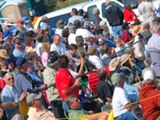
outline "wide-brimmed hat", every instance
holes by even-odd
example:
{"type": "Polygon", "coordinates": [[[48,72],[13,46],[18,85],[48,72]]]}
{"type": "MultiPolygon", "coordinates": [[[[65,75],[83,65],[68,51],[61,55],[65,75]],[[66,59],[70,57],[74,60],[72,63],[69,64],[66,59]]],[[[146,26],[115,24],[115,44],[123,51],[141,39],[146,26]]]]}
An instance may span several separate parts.
{"type": "Polygon", "coordinates": [[[0,51],[0,58],[6,59],[10,58],[9,57],[6,50],[2,49],[0,51]]]}
{"type": "Polygon", "coordinates": [[[35,53],[36,51],[36,49],[31,47],[29,47],[26,52],[27,53],[35,53]]]}
{"type": "Polygon", "coordinates": [[[56,26],[58,28],[63,28],[66,24],[66,22],[61,19],[57,21],[56,26]]]}
{"type": "Polygon", "coordinates": [[[130,58],[131,54],[123,54],[120,58],[120,64],[122,65],[127,62],[128,59],[130,58]]]}
{"type": "Polygon", "coordinates": [[[133,27],[132,30],[132,35],[136,36],[137,35],[143,30],[143,26],[141,25],[137,25],[133,27]]]}
{"type": "Polygon", "coordinates": [[[40,99],[42,95],[42,93],[37,94],[33,93],[31,93],[27,96],[26,101],[28,105],[32,105],[32,103],[36,100],[40,99]]]}
{"type": "Polygon", "coordinates": [[[113,58],[110,62],[109,65],[109,69],[110,71],[114,71],[118,66],[120,63],[120,57],[115,57],[117,58],[113,58]]]}

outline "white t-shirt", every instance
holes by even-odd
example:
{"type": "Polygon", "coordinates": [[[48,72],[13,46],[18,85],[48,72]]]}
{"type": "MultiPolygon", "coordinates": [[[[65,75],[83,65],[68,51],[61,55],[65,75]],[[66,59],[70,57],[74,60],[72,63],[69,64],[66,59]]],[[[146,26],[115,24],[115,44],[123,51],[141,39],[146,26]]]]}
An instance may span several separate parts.
{"type": "Polygon", "coordinates": [[[115,87],[115,88],[112,101],[112,105],[113,109],[114,117],[117,117],[128,111],[126,108],[124,108],[125,105],[129,103],[130,103],[127,93],[124,89],[119,87],[115,87]]]}
{"type": "Polygon", "coordinates": [[[89,61],[98,69],[105,67],[104,66],[102,61],[98,56],[94,55],[89,55],[89,61]]]}
{"type": "Polygon", "coordinates": [[[70,45],[71,44],[75,44],[76,46],[76,35],[74,33],[70,33],[68,37],[68,44],[70,45]]]}
{"type": "Polygon", "coordinates": [[[66,53],[66,48],[65,44],[63,44],[62,42],[58,44],[60,45],[57,46],[53,43],[51,46],[50,51],[52,52],[53,51],[57,51],[59,55],[62,55],[66,53]]]}

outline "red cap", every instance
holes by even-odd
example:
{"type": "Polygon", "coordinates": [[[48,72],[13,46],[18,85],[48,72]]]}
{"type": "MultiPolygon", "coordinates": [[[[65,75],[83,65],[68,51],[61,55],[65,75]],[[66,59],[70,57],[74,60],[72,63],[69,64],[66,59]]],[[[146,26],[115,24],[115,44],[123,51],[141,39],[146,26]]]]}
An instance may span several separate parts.
{"type": "Polygon", "coordinates": [[[17,24],[23,24],[23,23],[22,19],[18,19],[17,22],[17,24]]]}

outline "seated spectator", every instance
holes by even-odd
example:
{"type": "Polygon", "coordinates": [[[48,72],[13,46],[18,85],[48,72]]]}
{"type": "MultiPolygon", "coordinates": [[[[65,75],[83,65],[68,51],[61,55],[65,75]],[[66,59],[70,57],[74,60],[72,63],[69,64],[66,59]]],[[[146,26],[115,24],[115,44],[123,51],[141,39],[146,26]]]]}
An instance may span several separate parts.
{"type": "Polygon", "coordinates": [[[23,50],[21,44],[21,40],[18,38],[17,37],[14,41],[14,47],[15,47],[12,53],[13,54],[15,58],[22,58],[26,55],[25,54],[23,50]]]}
{"type": "Polygon", "coordinates": [[[128,23],[123,23],[122,27],[122,31],[121,40],[123,44],[127,44],[130,45],[133,41],[132,35],[129,33],[129,28],[128,23]]]}
{"type": "Polygon", "coordinates": [[[56,120],[56,119],[53,113],[46,109],[44,107],[41,101],[42,94],[40,94],[30,93],[27,97],[26,99],[27,103],[30,107],[28,113],[28,120],[56,120]]]}
{"type": "Polygon", "coordinates": [[[101,49],[102,55],[102,60],[105,66],[108,66],[110,61],[111,61],[111,59],[109,55],[110,46],[106,44],[104,44],[101,49]]]}
{"type": "Polygon", "coordinates": [[[107,102],[111,102],[112,101],[113,91],[114,87],[113,87],[111,82],[108,80],[107,79],[107,74],[105,70],[103,69],[99,69],[98,72],[99,82],[98,83],[97,90],[98,96],[102,99],[104,103],[107,102]]]}
{"type": "MultiPolygon", "coordinates": [[[[11,101],[15,103],[18,103],[22,101],[27,95],[28,94],[24,92],[22,93],[19,92],[18,89],[15,88],[14,82],[14,78],[13,74],[9,73],[8,72],[5,76],[5,79],[6,85],[2,91],[1,98],[2,98],[2,102],[7,102],[11,101]]],[[[8,119],[11,119],[15,114],[19,113],[19,109],[16,108],[16,106],[12,106],[6,109],[5,110],[6,114],[8,119]]]]}
{"type": "Polygon", "coordinates": [[[76,96],[72,95],[69,96],[65,99],[67,100],[65,100],[70,109],[69,110],[68,112],[69,116],[69,120],[81,120],[82,115],[83,116],[86,116],[88,120],[106,120],[108,118],[108,114],[107,112],[105,113],[93,114],[93,111],[85,111],[82,109],[81,108],[80,102],[78,98],[76,96]]]}
{"type": "Polygon", "coordinates": [[[61,37],[59,35],[55,34],[53,38],[53,42],[50,48],[51,53],[53,51],[57,51],[58,54],[61,55],[65,54],[66,50],[66,47],[64,43],[62,43],[61,37]]]}
{"type": "Polygon", "coordinates": [[[116,120],[136,120],[136,119],[131,110],[132,110],[133,106],[131,105],[127,105],[130,104],[130,101],[128,97],[127,93],[124,88],[124,84],[126,80],[125,74],[122,72],[119,73],[113,73],[111,77],[111,79],[112,83],[115,87],[112,100],[112,104],[114,117],[116,120]],[[122,99],[119,99],[120,98],[122,99]]]}
{"type": "Polygon", "coordinates": [[[89,59],[88,57],[89,61],[98,69],[101,68],[105,67],[104,66],[101,59],[98,57],[98,55],[96,47],[93,46],[91,47],[88,48],[89,59]]]}
{"type": "Polygon", "coordinates": [[[141,88],[140,91],[139,95],[141,103],[140,101],[140,103],[142,107],[142,112],[145,119],[146,120],[158,120],[160,117],[160,109],[159,111],[160,103],[160,95],[159,97],[160,91],[156,89],[155,81],[156,83],[155,76],[155,71],[151,68],[145,68],[143,71],[142,77],[143,76],[144,83],[141,88]],[[152,97],[152,99],[148,99],[150,98],[152,97]]]}

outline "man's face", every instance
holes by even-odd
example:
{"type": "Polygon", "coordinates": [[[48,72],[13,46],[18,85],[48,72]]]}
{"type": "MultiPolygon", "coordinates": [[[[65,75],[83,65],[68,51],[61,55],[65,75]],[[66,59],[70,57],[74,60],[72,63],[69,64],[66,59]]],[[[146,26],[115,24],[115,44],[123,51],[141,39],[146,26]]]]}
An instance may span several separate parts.
{"type": "Polygon", "coordinates": [[[14,86],[14,77],[12,75],[8,74],[6,77],[6,84],[10,86],[14,86]]]}
{"type": "Polygon", "coordinates": [[[54,36],[54,42],[57,46],[60,42],[60,36],[54,36]]]}
{"type": "Polygon", "coordinates": [[[80,100],[76,97],[75,96],[72,100],[70,105],[71,109],[79,109],[80,107],[80,100]]]}

